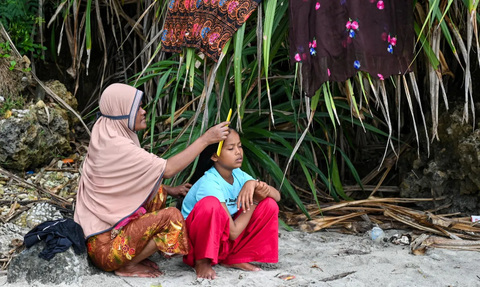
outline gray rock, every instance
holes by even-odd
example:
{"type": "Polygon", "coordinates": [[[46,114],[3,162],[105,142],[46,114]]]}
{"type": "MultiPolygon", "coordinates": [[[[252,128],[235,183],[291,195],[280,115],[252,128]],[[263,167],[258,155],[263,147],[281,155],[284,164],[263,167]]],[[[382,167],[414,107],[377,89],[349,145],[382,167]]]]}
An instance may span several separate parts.
{"type": "Polygon", "coordinates": [[[12,259],[8,272],[7,282],[12,283],[23,280],[25,280],[29,283],[38,282],[49,285],[65,283],[70,284],[81,284],[82,276],[87,276],[97,272],[94,267],[89,265],[87,258],[87,253],[80,255],[76,255],[71,247],[66,252],[58,253],[49,262],[37,256],[45,248],[45,243],[41,241],[30,248],[25,250],[12,259]]]}
{"type": "Polygon", "coordinates": [[[15,224],[22,227],[26,227],[31,229],[43,222],[55,220],[62,219],[63,217],[60,212],[53,206],[47,203],[41,203],[36,205],[32,208],[24,212],[15,220],[15,224]]]}
{"type": "Polygon", "coordinates": [[[17,240],[23,241],[24,236],[29,230],[28,228],[24,228],[19,226],[12,223],[7,223],[0,226],[0,257],[5,256],[3,257],[8,257],[8,252],[13,248],[11,245],[12,241],[17,240]]]}
{"type": "MultiPolygon", "coordinates": [[[[405,166],[406,175],[401,175],[403,180],[400,186],[402,197],[417,198],[426,198],[446,196],[447,201],[417,203],[422,209],[432,209],[450,201],[452,206],[441,210],[442,213],[462,212],[466,215],[476,215],[480,211],[480,129],[473,130],[471,122],[463,122],[463,104],[442,114],[439,120],[438,130],[440,141],[434,141],[430,147],[430,154],[428,158],[425,143],[420,147],[421,155],[418,159],[415,148],[403,158],[409,158],[410,163],[405,166]]],[[[424,132],[419,130],[419,134],[424,132]]]]}
{"type": "Polygon", "coordinates": [[[5,101],[4,97],[0,96],[0,103],[5,101]]]}
{"type": "Polygon", "coordinates": [[[27,170],[42,164],[50,163],[51,159],[57,156],[71,152],[71,148],[69,142],[69,127],[68,118],[65,111],[54,104],[48,108],[44,103],[40,101],[35,106],[31,106],[29,110],[25,110],[15,111],[14,115],[5,120],[0,121],[0,164],[8,169],[23,170],[27,170]],[[24,115],[19,118],[18,115],[24,115]]]}

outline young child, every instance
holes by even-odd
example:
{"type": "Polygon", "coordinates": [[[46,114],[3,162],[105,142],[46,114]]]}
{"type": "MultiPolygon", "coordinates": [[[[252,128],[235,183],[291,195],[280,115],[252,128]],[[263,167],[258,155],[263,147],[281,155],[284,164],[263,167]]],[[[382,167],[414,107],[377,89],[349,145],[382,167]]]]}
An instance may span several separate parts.
{"type": "Polygon", "coordinates": [[[280,193],[274,188],[265,183],[254,179],[240,169],[243,159],[243,150],[239,135],[235,130],[231,129],[224,143],[219,157],[216,153],[218,144],[211,145],[202,152],[199,159],[198,167],[193,176],[191,181],[193,185],[184,200],[182,207],[182,214],[186,220],[186,225],[191,243],[190,251],[183,259],[185,263],[195,268],[198,278],[216,279],[216,273],[211,266],[219,263],[226,267],[237,268],[249,271],[257,271],[261,269],[248,262],[261,262],[274,263],[278,262],[278,207],[277,203],[280,199],[280,193]]]}

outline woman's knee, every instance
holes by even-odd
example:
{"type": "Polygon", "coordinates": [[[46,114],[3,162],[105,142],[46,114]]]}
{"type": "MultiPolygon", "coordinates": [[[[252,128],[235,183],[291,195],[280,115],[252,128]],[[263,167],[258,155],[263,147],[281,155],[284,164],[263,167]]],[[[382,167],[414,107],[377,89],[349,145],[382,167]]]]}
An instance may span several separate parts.
{"type": "Polygon", "coordinates": [[[161,209],[161,210],[150,213],[150,216],[153,216],[158,217],[159,220],[166,219],[173,221],[184,221],[184,219],[180,211],[177,209],[173,207],[166,207],[168,208],[161,209]]]}

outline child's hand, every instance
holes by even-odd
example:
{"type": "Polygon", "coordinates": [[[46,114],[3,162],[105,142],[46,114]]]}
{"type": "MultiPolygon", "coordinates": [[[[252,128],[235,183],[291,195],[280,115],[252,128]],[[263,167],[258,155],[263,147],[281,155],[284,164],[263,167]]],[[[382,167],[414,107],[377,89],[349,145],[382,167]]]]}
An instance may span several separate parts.
{"type": "Polygon", "coordinates": [[[229,133],[229,129],[228,126],[230,122],[225,121],[208,129],[202,136],[209,145],[212,144],[219,142],[226,139],[229,133]]]}
{"type": "Polygon", "coordinates": [[[262,181],[259,181],[257,184],[256,188],[255,188],[253,197],[254,201],[259,202],[268,197],[270,190],[270,188],[268,184],[262,181]]]}
{"type": "Polygon", "coordinates": [[[175,187],[168,187],[167,192],[169,195],[175,198],[179,197],[180,196],[185,197],[192,185],[190,183],[186,183],[175,187]]]}
{"type": "Polygon", "coordinates": [[[240,192],[237,199],[237,210],[241,210],[239,209],[242,208],[244,213],[246,213],[249,209],[250,211],[250,206],[253,205],[253,197],[254,191],[258,183],[258,182],[251,180],[245,183],[240,192]]]}

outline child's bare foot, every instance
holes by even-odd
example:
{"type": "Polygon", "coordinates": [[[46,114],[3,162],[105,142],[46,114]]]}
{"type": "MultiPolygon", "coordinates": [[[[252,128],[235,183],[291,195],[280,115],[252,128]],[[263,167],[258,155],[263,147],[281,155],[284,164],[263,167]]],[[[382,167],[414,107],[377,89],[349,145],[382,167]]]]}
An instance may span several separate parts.
{"type": "Polygon", "coordinates": [[[238,264],[233,264],[229,265],[225,264],[220,264],[223,266],[229,268],[234,268],[243,270],[248,271],[260,271],[262,270],[258,267],[252,264],[248,263],[236,263],[238,264]]]}
{"type": "Polygon", "coordinates": [[[140,262],[140,264],[150,267],[154,268],[154,269],[158,270],[159,268],[158,264],[157,264],[151,260],[147,258],[140,262]]]}
{"type": "Polygon", "coordinates": [[[195,264],[195,268],[197,276],[197,278],[214,279],[216,278],[216,274],[211,265],[211,259],[207,258],[199,260],[196,260],[195,264]]]}
{"type": "Polygon", "coordinates": [[[114,272],[117,276],[130,277],[140,277],[155,278],[160,276],[163,274],[159,270],[152,267],[141,264],[137,264],[133,265],[129,264],[130,265],[123,266],[114,272]]]}

